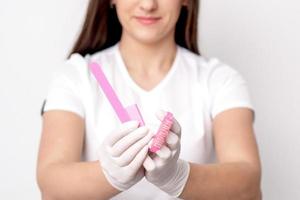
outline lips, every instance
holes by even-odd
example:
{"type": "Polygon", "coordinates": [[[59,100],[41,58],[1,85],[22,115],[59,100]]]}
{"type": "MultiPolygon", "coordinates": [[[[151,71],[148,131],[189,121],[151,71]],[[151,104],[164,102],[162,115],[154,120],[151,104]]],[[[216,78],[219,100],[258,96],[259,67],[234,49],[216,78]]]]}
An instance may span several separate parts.
{"type": "Polygon", "coordinates": [[[138,16],[134,18],[137,19],[141,24],[145,25],[149,25],[157,23],[161,18],[159,17],[150,17],[138,16]]]}

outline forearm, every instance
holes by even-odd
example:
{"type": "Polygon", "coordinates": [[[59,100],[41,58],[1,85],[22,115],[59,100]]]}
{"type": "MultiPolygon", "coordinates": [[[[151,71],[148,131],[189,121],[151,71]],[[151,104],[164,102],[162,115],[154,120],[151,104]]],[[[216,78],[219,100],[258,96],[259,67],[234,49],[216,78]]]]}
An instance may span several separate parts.
{"type": "Polygon", "coordinates": [[[107,181],[103,173],[97,160],[92,162],[65,163],[53,164],[49,165],[43,168],[41,167],[38,172],[38,182],[43,198],[44,199],[49,200],[74,199],[72,200],[91,199],[107,199],[117,194],[119,191],[111,186],[107,181]]]}
{"type": "Polygon", "coordinates": [[[201,164],[190,163],[190,174],[188,180],[184,189],[180,197],[184,199],[219,200],[226,200],[224,199],[233,200],[261,200],[260,183],[260,170],[247,163],[240,163],[227,163],[221,164],[199,165],[201,164]]]}

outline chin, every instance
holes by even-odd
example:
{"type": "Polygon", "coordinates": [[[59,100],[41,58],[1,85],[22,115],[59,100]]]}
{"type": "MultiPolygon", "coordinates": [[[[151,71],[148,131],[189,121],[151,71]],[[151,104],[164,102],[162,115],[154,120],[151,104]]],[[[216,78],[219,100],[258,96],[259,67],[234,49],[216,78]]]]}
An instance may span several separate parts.
{"type": "Polygon", "coordinates": [[[164,36],[156,34],[144,33],[142,34],[135,34],[134,36],[134,40],[138,41],[142,43],[149,44],[155,44],[161,42],[163,40],[164,36]]]}

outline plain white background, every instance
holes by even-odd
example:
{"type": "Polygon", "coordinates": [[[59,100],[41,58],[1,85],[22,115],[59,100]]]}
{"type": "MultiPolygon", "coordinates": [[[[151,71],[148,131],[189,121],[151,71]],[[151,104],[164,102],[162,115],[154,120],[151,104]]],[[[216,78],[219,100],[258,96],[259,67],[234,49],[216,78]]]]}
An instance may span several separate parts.
{"type": "MultiPolygon", "coordinates": [[[[240,71],[248,82],[249,88],[256,110],[255,128],[263,167],[263,174],[262,187],[265,200],[300,199],[300,160],[299,156],[300,150],[300,76],[300,2],[296,0],[262,0],[237,1],[233,0],[222,1],[214,0],[202,0],[199,24],[199,43],[202,54],[206,57],[216,57],[240,71]]],[[[48,87],[51,73],[58,68],[60,62],[65,58],[73,43],[82,22],[88,0],[41,1],[37,0],[0,0],[0,132],[1,136],[0,145],[1,164],[0,169],[0,199],[41,199],[35,180],[36,161],[41,129],[40,109],[48,87]]]]}

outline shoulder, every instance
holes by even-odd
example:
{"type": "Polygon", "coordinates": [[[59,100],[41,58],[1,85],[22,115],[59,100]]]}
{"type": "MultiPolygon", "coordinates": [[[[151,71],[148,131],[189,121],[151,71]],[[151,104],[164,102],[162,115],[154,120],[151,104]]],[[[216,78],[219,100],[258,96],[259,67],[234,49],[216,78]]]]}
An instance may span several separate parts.
{"type": "Polygon", "coordinates": [[[236,75],[240,75],[238,71],[234,68],[221,60],[215,57],[207,57],[200,55],[198,55],[194,53],[189,50],[182,47],[180,47],[181,54],[182,60],[182,64],[185,68],[186,67],[192,71],[194,75],[196,75],[198,80],[200,81],[204,81],[208,84],[211,82],[216,82],[214,81],[220,82],[224,81],[227,79],[231,79],[229,78],[236,75]]]}
{"type": "Polygon", "coordinates": [[[59,67],[53,74],[56,78],[63,77],[72,81],[73,82],[89,81],[90,79],[91,74],[88,67],[89,62],[97,60],[98,61],[106,65],[114,60],[116,60],[112,57],[116,55],[114,53],[116,48],[117,47],[113,46],[106,49],[100,51],[93,54],[90,54],[82,55],[78,53],[74,53],[67,59],[63,61],[59,67]]]}
{"type": "Polygon", "coordinates": [[[75,68],[79,68],[79,70],[83,70],[83,69],[87,70],[87,66],[89,62],[94,61],[98,61],[102,63],[106,63],[112,61],[110,60],[114,60],[114,59],[116,48],[117,48],[115,44],[114,46],[108,47],[108,48],[97,52],[93,54],[88,54],[84,55],[84,56],[77,53],[72,54],[68,60],[65,62],[71,65],[75,66],[75,68]]]}

